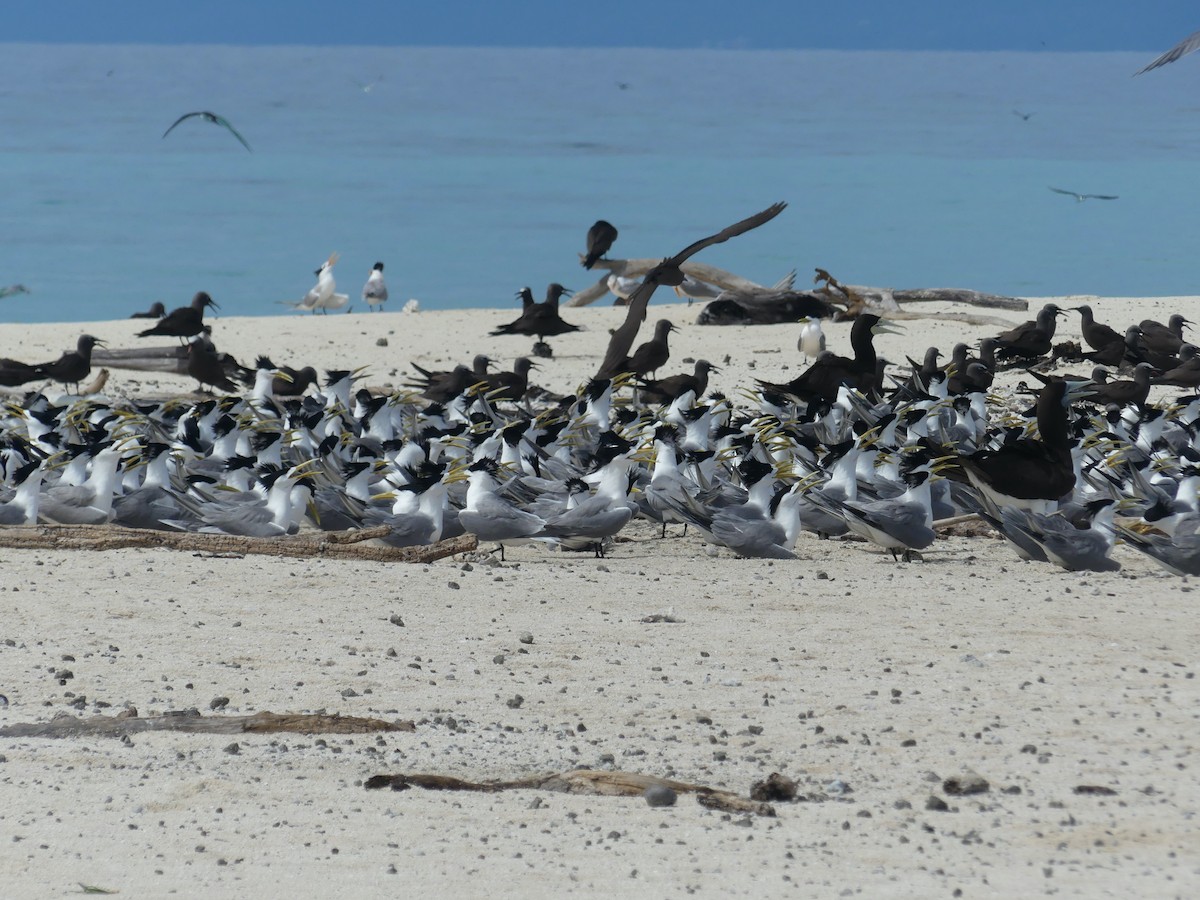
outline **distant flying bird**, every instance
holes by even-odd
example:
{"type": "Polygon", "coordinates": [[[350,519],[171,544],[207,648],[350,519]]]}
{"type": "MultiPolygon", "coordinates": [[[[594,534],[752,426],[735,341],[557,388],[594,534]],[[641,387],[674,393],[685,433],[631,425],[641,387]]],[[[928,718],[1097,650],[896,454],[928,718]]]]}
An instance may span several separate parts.
{"type": "Polygon", "coordinates": [[[1134,74],[1134,77],[1167,64],[1171,63],[1200,48],[1200,30],[1193,33],[1134,74]]]}
{"type": "Polygon", "coordinates": [[[363,93],[370,93],[374,87],[378,85],[383,80],[383,76],[379,75],[374,81],[368,83],[364,83],[352,78],[353,83],[358,86],[363,93]]]}
{"type": "Polygon", "coordinates": [[[1078,202],[1082,202],[1088,199],[1112,200],[1119,199],[1117,195],[1082,194],[1077,192],[1051,187],[1049,189],[1053,192],[1073,197],[1078,202]]]}
{"type": "Polygon", "coordinates": [[[1013,114],[1019,117],[1024,121],[1028,121],[1034,114],[1033,112],[1027,113],[1022,112],[1018,110],[1014,109],[1013,114]]]}
{"type": "Polygon", "coordinates": [[[164,139],[174,128],[187,119],[198,116],[208,122],[226,128],[249,152],[253,152],[249,144],[227,119],[210,111],[196,111],[182,115],[162,134],[164,139]]]}

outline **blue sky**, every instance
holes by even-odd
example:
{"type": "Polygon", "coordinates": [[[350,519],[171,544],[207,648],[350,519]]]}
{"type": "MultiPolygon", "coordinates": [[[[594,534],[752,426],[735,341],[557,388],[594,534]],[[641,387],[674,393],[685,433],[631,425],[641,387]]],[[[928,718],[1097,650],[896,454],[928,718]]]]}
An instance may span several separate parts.
{"type": "Polygon", "coordinates": [[[1019,50],[1164,50],[1200,27],[1200,7],[1192,0],[1003,0],[983,3],[970,0],[753,0],[604,0],[600,3],[563,0],[377,0],[334,4],[319,0],[3,0],[1,42],[294,44],[333,45],[596,47],[600,46],[874,49],[1019,50]]]}

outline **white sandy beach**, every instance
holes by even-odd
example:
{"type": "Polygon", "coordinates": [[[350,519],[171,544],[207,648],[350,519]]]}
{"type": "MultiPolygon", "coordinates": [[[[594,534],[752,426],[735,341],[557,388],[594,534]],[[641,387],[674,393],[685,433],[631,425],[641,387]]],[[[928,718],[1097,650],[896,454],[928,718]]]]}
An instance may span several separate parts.
{"type": "MultiPolygon", "coordinates": [[[[415,732],[342,737],[141,734],[132,738],[0,739],[0,896],[57,897],[87,885],[147,897],[601,896],[1010,897],[1031,895],[1177,897],[1200,894],[1200,779],[1197,775],[1200,643],[1191,585],[1118,546],[1122,572],[1098,575],[1020,561],[999,538],[946,538],[908,565],[866,544],[799,538],[796,562],[744,560],[636,522],[606,560],[518,547],[503,565],[483,554],[422,565],[260,558],[229,559],[153,550],[76,553],[0,550],[4,618],[0,630],[0,726],[136,708],[142,717],[229,699],[221,714],[324,711],[417,722],[415,732]],[[650,809],[644,800],[526,791],[495,793],[364,790],[370,775],[423,772],[482,781],[579,768],[619,769],[745,792],[772,771],[797,779],[809,802],[777,803],[775,819],[709,811],[684,794],[674,808],[650,809]],[[943,780],[971,772],[988,780],[987,792],[957,798],[943,791],[943,780]],[[679,623],[645,623],[645,617],[670,611],[679,623]],[[1112,794],[1076,793],[1078,786],[1111,788],[1112,794]],[[933,794],[950,809],[926,809],[933,794]]],[[[531,349],[528,338],[486,336],[515,309],[213,319],[215,342],[248,365],[262,352],[278,363],[345,369],[364,364],[371,387],[402,384],[412,362],[447,369],[481,351],[507,362],[531,349]]],[[[692,324],[700,307],[652,304],[649,317],[675,321],[670,372],[690,369],[684,358],[707,358],[722,368],[709,387],[732,393],[758,377],[785,382],[800,371],[796,326],[700,327],[692,324]]],[[[562,311],[588,331],[558,337],[532,380],[554,391],[572,390],[594,369],[625,309],[602,306],[562,311]]],[[[0,326],[0,354],[31,362],[52,359],[87,331],[116,348],[135,346],[145,322],[0,326]]],[[[1003,330],[931,317],[876,342],[893,362],[1003,330]]],[[[1200,297],[1140,299],[1065,298],[1063,306],[1086,302],[1113,328],[1178,311],[1200,321],[1200,297]]],[[[113,397],[191,391],[190,379],[112,370],[113,397]]],[[[829,349],[847,353],[848,324],[829,324],[829,349]]],[[[1028,314],[955,307],[1017,324],[1037,311],[1028,314]]],[[[1060,321],[1058,340],[1080,336],[1075,314],[1060,321]]]]}

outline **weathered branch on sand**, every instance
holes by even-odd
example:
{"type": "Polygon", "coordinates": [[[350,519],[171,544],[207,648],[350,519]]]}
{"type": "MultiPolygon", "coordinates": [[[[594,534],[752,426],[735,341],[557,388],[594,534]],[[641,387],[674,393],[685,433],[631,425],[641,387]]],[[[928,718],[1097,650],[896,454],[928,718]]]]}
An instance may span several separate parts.
{"type": "Polygon", "coordinates": [[[777,813],[769,803],[747,799],[729,791],[642,774],[599,770],[575,770],[561,773],[534,776],[504,781],[472,782],[448,776],[425,774],[375,775],[363,784],[368,790],[389,787],[397,792],[413,787],[435,790],[490,792],[518,789],[536,789],[575,794],[610,796],[640,796],[651,786],[667,787],[678,794],[695,793],[700,803],[708,807],[725,811],[774,817],[777,813]]]}
{"type": "Polygon", "coordinates": [[[400,548],[364,543],[369,540],[387,537],[390,530],[386,525],[366,529],[335,532],[313,532],[292,537],[260,538],[198,532],[174,532],[127,528],[113,525],[34,525],[0,528],[0,547],[15,549],[40,549],[104,551],[127,548],[160,548],[216,554],[261,555],[295,558],[355,559],[384,562],[428,562],[477,549],[477,540],[474,535],[464,535],[430,545],[400,548]]]}
{"type": "Polygon", "coordinates": [[[80,718],[61,712],[48,723],[17,723],[0,729],[0,737],[29,738],[62,738],[88,736],[117,737],[133,733],[156,731],[221,734],[297,733],[302,734],[354,734],[378,732],[415,732],[415,722],[402,720],[391,722],[379,719],[329,714],[278,714],[267,711],[244,716],[204,716],[194,708],[161,716],[139,718],[136,713],[80,718]]]}
{"type": "Polygon", "coordinates": [[[187,348],[179,345],[169,347],[139,347],[127,349],[95,349],[92,354],[92,363],[112,368],[168,374],[187,375],[187,348]]]}
{"type": "Polygon", "coordinates": [[[911,289],[893,290],[875,287],[851,285],[838,285],[845,291],[820,287],[817,292],[828,291],[830,301],[846,305],[849,316],[857,316],[860,312],[889,313],[898,310],[905,304],[926,302],[957,303],[987,308],[1023,311],[1028,309],[1028,300],[991,294],[967,289],[911,289]]]}
{"type": "MultiPolygon", "coordinates": [[[[763,287],[728,271],[703,263],[688,261],[679,266],[683,273],[700,281],[712,284],[726,290],[749,290],[763,287]]],[[[642,277],[663,260],[642,258],[644,259],[601,259],[596,261],[594,268],[603,268],[622,277],[642,277]]],[[[575,307],[588,305],[605,296],[609,291],[606,274],[595,284],[572,295],[565,305],[575,307]]]]}

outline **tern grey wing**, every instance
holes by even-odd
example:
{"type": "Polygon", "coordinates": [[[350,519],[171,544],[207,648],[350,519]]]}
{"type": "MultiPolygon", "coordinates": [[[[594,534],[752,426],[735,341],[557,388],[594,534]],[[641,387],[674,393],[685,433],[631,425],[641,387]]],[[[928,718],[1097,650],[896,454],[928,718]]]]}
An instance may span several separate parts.
{"type": "Polygon", "coordinates": [[[200,519],[203,524],[198,530],[205,532],[220,532],[228,534],[255,537],[275,537],[285,533],[285,529],[276,524],[272,513],[265,501],[258,498],[244,500],[231,498],[220,498],[212,502],[204,504],[200,512],[200,519]]]}
{"type": "Polygon", "coordinates": [[[224,127],[231,132],[236,139],[243,145],[248,152],[253,152],[250,146],[246,140],[228,120],[222,116],[218,115],[214,117],[216,123],[224,127]]]}
{"type": "Polygon", "coordinates": [[[1077,200],[1083,199],[1083,195],[1073,191],[1057,188],[1050,185],[1049,189],[1054,192],[1060,194],[1073,197],[1077,200]]]}
{"type": "Polygon", "coordinates": [[[520,509],[500,498],[490,495],[480,499],[473,509],[463,509],[459,511],[459,520],[466,531],[474,534],[483,542],[510,540],[531,536],[540,532],[546,524],[545,520],[538,516],[520,509]]]}
{"type": "Polygon", "coordinates": [[[200,112],[191,112],[182,115],[170,125],[163,134],[161,138],[165,138],[175,128],[184,121],[192,117],[204,115],[200,112]]]}
{"type": "Polygon", "coordinates": [[[1049,560],[1070,571],[1118,571],[1121,567],[1119,562],[1108,557],[1113,545],[1112,535],[1096,528],[1077,529],[1061,516],[1037,514],[1017,511],[1024,524],[1024,530],[1045,552],[1049,560]]]}
{"type": "Polygon", "coordinates": [[[1171,63],[1200,48],[1200,31],[1196,31],[1187,37],[1134,74],[1134,77],[1162,66],[1171,63]]]}
{"type": "Polygon", "coordinates": [[[851,521],[857,520],[871,530],[890,537],[913,549],[922,550],[934,543],[936,535],[926,523],[926,509],[918,503],[885,500],[880,500],[863,503],[849,502],[842,505],[847,511],[851,521]]]}
{"type": "Polygon", "coordinates": [[[721,510],[712,518],[711,531],[713,538],[742,556],[759,558],[796,559],[796,555],[785,547],[786,533],[778,523],[766,518],[758,510],[748,510],[744,507],[734,507],[721,510]]]}
{"type": "Polygon", "coordinates": [[[631,519],[635,510],[631,505],[611,505],[607,499],[602,497],[591,497],[575,507],[547,520],[545,528],[538,536],[557,538],[583,538],[594,539],[610,537],[622,529],[631,519]]]}

